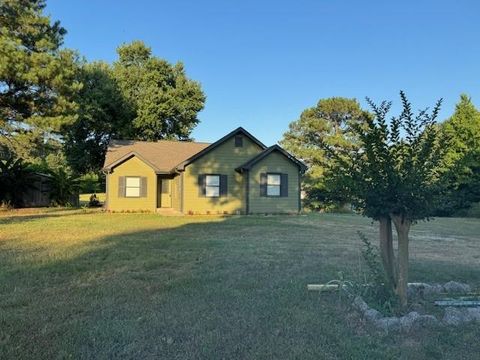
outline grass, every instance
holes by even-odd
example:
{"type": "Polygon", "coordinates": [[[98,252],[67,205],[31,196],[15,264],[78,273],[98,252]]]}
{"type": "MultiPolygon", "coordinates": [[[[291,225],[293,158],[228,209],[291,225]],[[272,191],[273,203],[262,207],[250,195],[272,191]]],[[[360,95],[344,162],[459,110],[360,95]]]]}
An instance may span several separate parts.
{"type": "MultiPolygon", "coordinates": [[[[338,277],[338,271],[343,271],[347,278],[354,278],[364,270],[360,257],[360,242],[355,231],[361,230],[374,240],[376,230],[369,220],[358,216],[329,214],[301,216],[201,217],[164,217],[154,214],[109,214],[93,211],[48,209],[40,211],[19,211],[0,214],[0,359],[129,358],[193,359],[426,359],[475,359],[480,352],[480,330],[477,324],[460,329],[452,328],[420,331],[410,334],[390,336],[375,333],[335,297],[306,291],[307,283],[322,283],[338,277]]],[[[414,227],[412,234],[411,280],[432,282],[461,281],[480,287],[480,220],[452,218],[422,223],[414,227]]]]}

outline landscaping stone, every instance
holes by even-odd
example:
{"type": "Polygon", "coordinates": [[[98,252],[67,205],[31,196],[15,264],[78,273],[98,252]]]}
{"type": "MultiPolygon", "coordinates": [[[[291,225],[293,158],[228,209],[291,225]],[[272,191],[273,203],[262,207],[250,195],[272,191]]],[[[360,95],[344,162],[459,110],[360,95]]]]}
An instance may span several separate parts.
{"type": "Polygon", "coordinates": [[[399,318],[395,317],[384,317],[379,319],[375,320],[374,324],[378,329],[382,330],[387,333],[389,332],[393,332],[401,330],[401,326],[399,318]]]}
{"type": "Polygon", "coordinates": [[[382,318],[382,314],[378,311],[370,308],[364,312],[364,317],[365,317],[367,321],[369,321],[373,323],[377,320],[381,318],[382,318]]]}
{"type": "MultiPolygon", "coordinates": [[[[446,307],[444,315],[440,322],[434,315],[422,314],[424,310],[423,306],[419,303],[412,305],[412,311],[401,317],[385,317],[378,311],[369,307],[367,303],[358,295],[352,302],[352,306],[361,313],[367,321],[374,325],[377,329],[387,333],[399,331],[408,332],[415,329],[443,325],[459,326],[459,325],[475,321],[480,322],[480,307],[466,307],[462,308],[450,307],[446,307]]],[[[463,294],[471,292],[470,286],[466,284],[451,281],[443,285],[431,285],[423,283],[413,283],[408,285],[409,296],[420,296],[447,292],[452,293],[461,293],[463,294]]]]}
{"type": "Polygon", "coordinates": [[[436,295],[441,293],[444,292],[444,289],[442,285],[438,284],[434,284],[432,285],[428,285],[424,290],[424,295],[436,295]]]}
{"type": "Polygon", "coordinates": [[[448,325],[450,325],[457,326],[466,321],[463,311],[460,309],[452,307],[446,307],[445,310],[444,316],[442,322],[448,325]]]}
{"type": "Polygon", "coordinates": [[[439,321],[435,316],[431,315],[422,315],[418,317],[414,324],[414,327],[430,327],[437,326],[439,325],[439,321]]]}
{"type": "Polygon", "coordinates": [[[468,308],[466,309],[469,315],[472,319],[474,321],[479,321],[480,323],[480,307],[476,307],[474,308],[468,308]]]}
{"type": "Polygon", "coordinates": [[[407,290],[407,294],[409,298],[419,297],[423,298],[424,296],[435,295],[445,292],[445,291],[443,286],[439,284],[435,284],[431,285],[426,283],[409,283],[408,286],[407,290]]]}
{"type": "Polygon", "coordinates": [[[443,285],[443,288],[445,292],[450,293],[463,293],[463,294],[471,292],[471,287],[467,284],[465,284],[453,281],[450,281],[443,285]]]}
{"type": "Polygon", "coordinates": [[[400,321],[400,325],[402,330],[407,332],[410,331],[414,324],[420,316],[417,312],[413,311],[403,316],[399,319],[400,321]]]}
{"type": "Polygon", "coordinates": [[[360,311],[362,313],[363,313],[369,309],[369,307],[367,304],[361,297],[357,296],[352,303],[353,307],[360,311]]]}

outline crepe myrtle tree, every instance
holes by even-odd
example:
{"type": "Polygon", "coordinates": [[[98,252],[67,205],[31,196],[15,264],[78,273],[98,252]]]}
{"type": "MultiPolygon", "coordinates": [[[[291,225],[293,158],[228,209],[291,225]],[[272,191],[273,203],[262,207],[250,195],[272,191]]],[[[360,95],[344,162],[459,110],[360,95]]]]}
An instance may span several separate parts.
{"type": "Polygon", "coordinates": [[[402,308],[407,305],[407,291],[409,248],[409,232],[412,224],[420,220],[427,220],[435,207],[436,202],[441,192],[444,176],[440,169],[445,150],[439,128],[435,122],[439,112],[442,100],[438,101],[431,112],[427,109],[419,111],[415,116],[412,107],[404,92],[400,92],[403,110],[399,116],[391,118],[388,124],[387,116],[391,107],[391,102],[383,102],[378,106],[368,98],[366,99],[372,110],[373,116],[366,119],[366,126],[356,126],[355,131],[362,144],[355,153],[343,153],[325,146],[335,158],[332,168],[330,181],[350,196],[353,205],[365,215],[379,222],[380,253],[388,282],[397,295],[402,308]],[[392,230],[392,221],[398,235],[398,253],[396,258],[394,252],[392,230]]]}

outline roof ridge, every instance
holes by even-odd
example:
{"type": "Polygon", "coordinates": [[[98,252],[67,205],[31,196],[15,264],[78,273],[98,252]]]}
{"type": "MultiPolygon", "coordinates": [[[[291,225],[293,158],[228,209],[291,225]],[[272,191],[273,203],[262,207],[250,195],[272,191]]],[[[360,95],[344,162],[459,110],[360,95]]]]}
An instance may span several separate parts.
{"type": "Polygon", "coordinates": [[[116,142],[129,142],[142,143],[153,144],[161,142],[183,143],[206,144],[211,144],[210,142],[202,141],[179,140],[172,140],[164,139],[153,141],[138,140],[130,139],[112,139],[114,138],[110,139],[109,143],[116,142]]]}

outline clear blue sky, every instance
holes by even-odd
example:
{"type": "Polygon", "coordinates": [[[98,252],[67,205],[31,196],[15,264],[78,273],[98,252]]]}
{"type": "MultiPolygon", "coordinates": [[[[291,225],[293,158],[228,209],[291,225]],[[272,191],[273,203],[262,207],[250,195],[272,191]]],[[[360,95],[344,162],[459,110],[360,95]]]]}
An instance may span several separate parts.
{"type": "Polygon", "coordinates": [[[364,105],[365,95],[376,101],[394,100],[394,109],[398,110],[398,91],[403,88],[416,108],[432,106],[439,97],[445,98],[440,120],[450,116],[461,92],[468,93],[476,104],[480,104],[480,2],[475,0],[355,1],[313,0],[309,1],[193,0],[148,1],[104,0],[47,0],[47,11],[68,30],[64,46],[76,49],[89,60],[115,61],[118,44],[139,39],[151,46],[154,54],[173,62],[184,61],[188,76],[200,82],[207,97],[205,109],[200,115],[201,122],[192,134],[197,141],[214,141],[237,126],[243,126],[269,145],[279,141],[291,121],[297,119],[302,110],[315,104],[321,98],[334,96],[355,97],[364,105]]]}

